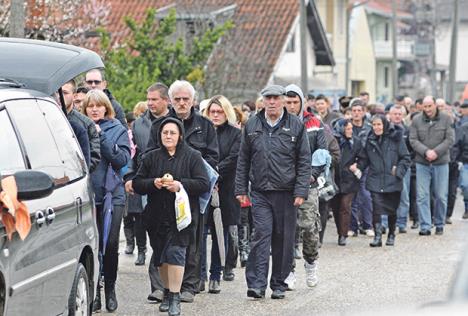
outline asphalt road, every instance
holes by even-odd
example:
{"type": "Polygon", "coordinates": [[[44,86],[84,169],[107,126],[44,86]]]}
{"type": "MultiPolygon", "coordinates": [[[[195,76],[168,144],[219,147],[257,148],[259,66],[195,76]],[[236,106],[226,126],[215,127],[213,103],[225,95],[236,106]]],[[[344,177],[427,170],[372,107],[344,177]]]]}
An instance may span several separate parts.
{"type": "MultiPolygon", "coordinates": [[[[374,315],[378,312],[391,315],[414,314],[422,305],[445,299],[462,252],[468,244],[468,220],[462,220],[463,206],[460,196],[457,202],[452,225],[447,225],[443,236],[420,237],[418,231],[409,229],[407,234],[397,235],[395,247],[369,248],[370,237],[363,236],[348,238],[349,242],[345,248],[337,246],[336,230],[332,219],[328,222],[324,243],[320,251],[319,268],[319,284],[314,288],[306,288],[303,261],[299,259],[297,272],[298,282],[296,291],[288,292],[285,300],[271,300],[269,290],[265,299],[254,301],[246,297],[246,286],[243,268],[235,269],[236,279],[232,282],[222,282],[220,295],[204,293],[196,296],[194,304],[182,304],[182,315],[355,315],[359,314],[374,315]]],[[[134,265],[135,255],[125,255],[123,251],[125,244],[122,233],[121,250],[117,287],[119,307],[115,314],[120,315],[167,315],[158,311],[158,305],[146,303],[146,298],[149,293],[149,283],[147,272],[148,265],[138,267],[134,265]]]]}

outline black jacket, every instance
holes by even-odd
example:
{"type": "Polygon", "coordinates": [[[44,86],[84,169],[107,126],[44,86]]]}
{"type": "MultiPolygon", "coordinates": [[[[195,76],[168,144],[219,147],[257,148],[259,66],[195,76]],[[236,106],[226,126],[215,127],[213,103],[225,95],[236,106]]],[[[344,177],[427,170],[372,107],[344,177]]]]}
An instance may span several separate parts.
{"type": "Polygon", "coordinates": [[[118,101],[116,100],[108,89],[104,89],[103,91],[108,97],[112,105],[115,112],[115,117],[127,130],[127,125],[124,112],[122,107],[118,101]]]}
{"type": "Polygon", "coordinates": [[[236,198],[234,193],[235,185],[236,170],[241,140],[241,130],[233,126],[226,122],[226,123],[216,129],[220,157],[218,167],[220,177],[218,181],[220,203],[223,225],[226,226],[239,224],[240,216],[240,205],[236,198]]]}
{"type": "MultiPolygon", "coordinates": [[[[180,231],[177,230],[175,214],[175,194],[164,188],[158,190],[154,184],[155,178],[160,178],[166,173],[170,173],[174,179],[181,182],[189,197],[191,212],[193,214],[200,212],[199,205],[199,196],[203,193],[209,191],[209,182],[207,173],[200,153],[186,145],[184,141],[177,145],[176,153],[171,157],[165,147],[153,150],[144,155],[141,165],[133,182],[133,187],[136,193],[144,195],[148,194],[148,201],[143,214],[143,218],[146,228],[167,236],[167,238],[171,239],[174,245],[184,246],[188,246],[190,242],[194,242],[195,238],[196,227],[193,222],[186,228],[180,231]]],[[[183,134],[183,127],[179,120],[172,118],[166,118],[167,122],[173,122],[178,124],[179,129],[183,134]]]]}
{"type": "Polygon", "coordinates": [[[69,121],[70,124],[75,134],[80,146],[85,160],[88,167],[89,169],[90,163],[90,146],[88,137],[86,129],[78,123],[74,121],[69,121]]]}
{"type": "MultiPolygon", "coordinates": [[[[309,141],[310,151],[312,155],[317,149],[327,149],[327,143],[324,128],[324,124],[310,112],[304,112],[303,117],[303,121],[306,128],[307,136],[309,141]]],[[[311,168],[311,176],[316,180],[324,170],[324,166],[315,166],[311,168]]]]}
{"type": "Polygon", "coordinates": [[[90,151],[90,159],[89,172],[91,173],[95,170],[101,159],[100,144],[100,140],[99,135],[96,129],[95,124],[90,118],[86,116],[74,109],[69,112],[67,116],[69,121],[77,124],[82,126],[87,132],[88,137],[89,141],[90,151]]]}
{"type": "Polygon", "coordinates": [[[464,163],[464,164],[468,163],[468,118],[463,118],[457,126],[455,136],[456,136],[455,141],[452,152],[455,161],[464,163]]]}
{"type": "Polygon", "coordinates": [[[389,192],[397,192],[402,190],[402,180],[411,162],[410,155],[406,147],[403,136],[403,128],[386,122],[389,126],[381,137],[376,136],[372,131],[370,132],[365,145],[359,156],[358,168],[363,171],[367,166],[369,167],[366,185],[367,190],[374,192],[388,193],[389,192]],[[392,175],[392,169],[395,165],[396,169],[395,176],[392,175]]]}
{"type": "MultiPolygon", "coordinates": [[[[199,151],[204,159],[216,170],[219,157],[218,148],[218,144],[214,127],[211,121],[195,112],[193,107],[192,107],[190,116],[185,120],[183,120],[183,126],[185,130],[185,142],[191,147],[199,151]]],[[[159,128],[161,120],[156,120],[152,125],[149,139],[146,151],[148,151],[159,148],[158,138],[159,128]]],[[[170,109],[169,116],[180,120],[173,109],[170,109]]]]}
{"type": "Polygon", "coordinates": [[[254,191],[293,191],[293,196],[307,198],[311,173],[311,153],[305,127],[303,123],[297,116],[288,114],[284,109],[283,116],[275,127],[270,127],[265,118],[265,109],[248,119],[242,135],[241,146],[237,168],[235,192],[236,195],[247,195],[249,178],[254,191]]]}
{"type": "Polygon", "coordinates": [[[351,193],[355,193],[359,191],[360,185],[359,187],[360,180],[350,171],[349,167],[358,161],[358,157],[362,149],[362,145],[360,139],[355,136],[354,135],[351,141],[347,139],[341,135],[337,135],[336,139],[339,144],[341,152],[341,159],[339,162],[339,167],[335,174],[335,183],[338,185],[340,193],[346,194],[351,193]]]}

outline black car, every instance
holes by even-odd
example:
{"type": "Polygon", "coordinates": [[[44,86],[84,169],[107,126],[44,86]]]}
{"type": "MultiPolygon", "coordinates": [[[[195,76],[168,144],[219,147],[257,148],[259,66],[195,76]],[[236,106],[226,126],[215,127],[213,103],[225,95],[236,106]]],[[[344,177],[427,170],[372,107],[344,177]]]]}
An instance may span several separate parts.
{"type": "Polygon", "coordinates": [[[16,233],[9,241],[4,226],[0,221],[0,315],[90,315],[98,273],[98,231],[96,226],[94,201],[87,167],[80,147],[62,109],[51,96],[67,81],[90,69],[103,67],[100,57],[89,50],[67,45],[40,41],[0,38],[0,177],[15,175],[20,197],[29,209],[32,227],[28,236],[22,241],[16,233]]]}

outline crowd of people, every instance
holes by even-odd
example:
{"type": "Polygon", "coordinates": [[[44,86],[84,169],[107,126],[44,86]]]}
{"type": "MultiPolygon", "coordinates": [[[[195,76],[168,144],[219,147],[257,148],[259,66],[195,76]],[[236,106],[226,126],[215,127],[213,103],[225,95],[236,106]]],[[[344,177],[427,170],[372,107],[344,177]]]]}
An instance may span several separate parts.
{"type": "Polygon", "coordinates": [[[409,219],[422,237],[430,235],[434,226],[436,235],[443,235],[445,225],[450,224],[458,187],[462,187],[465,205],[464,219],[468,219],[468,101],[453,105],[429,95],[415,101],[408,97],[397,97],[392,105],[369,104],[369,93],[363,92],[357,97],[341,97],[339,108],[333,109],[327,97],[306,95],[294,84],[286,86],[270,85],[263,89],[258,100],[234,106],[223,94],[196,103],[196,90],[188,81],[178,80],[168,86],[156,82],[147,89],[146,101],[139,102],[132,113],[125,115],[121,106],[108,90],[103,71],[96,69],[87,73],[81,85],[69,80],[61,89],[61,99],[87,162],[94,190],[100,239],[100,274],[93,311],[101,311],[101,290],[104,286],[105,308],[111,312],[118,308],[115,290],[119,253],[119,232],[123,221],[126,240],[125,254],[138,253],[135,265],[145,265],[148,237],[152,252],[148,269],[150,285],[149,303],[159,303],[159,310],[170,315],[181,315],[181,302],[193,302],[196,294],[205,291],[216,294],[221,292],[221,280],[233,281],[238,259],[245,270],[248,298],[263,299],[269,282],[272,299],[281,299],[296,286],[295,261],[303,256],[307,287],[317,285],[318,256],[328,219],[333,217],[336,225],[338,246],[346,246],[349,238],[363,234],[373,238],[369,247],[382,247],[385,233],[385,246],[395,246],[396,233],[406,234],[409,219]],[[187,196],[185,207],[190,210],[190,223],[182,228],[179,197],[187,196]],[[110,202],[111,225],[103,219],[110,202]],[[271,276],[268,282],[270,256],[272,261],[271,276]],[[209,235],[212,249],[207,249],[209,235]]]}

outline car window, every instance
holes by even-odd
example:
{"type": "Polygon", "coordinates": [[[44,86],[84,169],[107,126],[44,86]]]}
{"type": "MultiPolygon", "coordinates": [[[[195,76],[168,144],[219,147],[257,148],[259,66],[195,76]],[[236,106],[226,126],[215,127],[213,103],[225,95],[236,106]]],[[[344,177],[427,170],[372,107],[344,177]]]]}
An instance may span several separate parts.
{"type": "Polygon", "coordinates": [[[56,142],[60,155],[65,167],[65,171],[71,182],[72,181],[78,179],[86,174],[86,163],[82,154],[81,150],[74,134],[62,112],[62,110],[54,103],[41,100],[38,100],[39,107],[43,112],[52,134],[56,142]]]}
{"type": "Polygon", "coordinates": [[[14,130],[12,126],[6,110],[2,110],[4,111],[0,111],[0,173],[2,176],[11,174],[19,170],[24,170],[25,166],[19,143],[18,142],[14,130]]]}
{"type": "Polygon", "coordinates": [[[44,118],[44,114],[40,110],[36,101],[31,99],[22,100],[8,101],[6,107],[13,121],[19,132],[22,143],[23,142],[27,157],[31,165],[31,169],[42,171],[48,174],[53,178],[56,185],[66,184],[69,180],[55,142],[44,118]]]}

